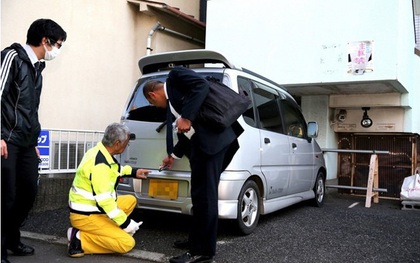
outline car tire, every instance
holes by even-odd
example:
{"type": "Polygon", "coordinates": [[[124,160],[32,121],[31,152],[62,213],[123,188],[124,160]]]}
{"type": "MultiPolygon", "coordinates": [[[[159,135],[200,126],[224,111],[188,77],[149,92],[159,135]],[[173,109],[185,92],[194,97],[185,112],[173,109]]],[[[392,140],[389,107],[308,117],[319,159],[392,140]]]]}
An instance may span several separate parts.
{"type": "Polygon", "coordinates": [[[241,234],[247,235],[253,232],[257,225],[259,220],[260,214],[260,210],[261,198],[259,189],[257,185],[254,181],[250,180],[244,183],[242,188],[238,199],[237,218],[237,225],[239,230],[241,234]]]}
{"type": "Polygon", "coordinates": [[[315,197],[313,201],[313,204],[318,207],[322,207],[324,203],[326,192],[325,182],[325,178],[324,173],[320,171],[317,176],[313,190],[315,194],[315,197]]]}

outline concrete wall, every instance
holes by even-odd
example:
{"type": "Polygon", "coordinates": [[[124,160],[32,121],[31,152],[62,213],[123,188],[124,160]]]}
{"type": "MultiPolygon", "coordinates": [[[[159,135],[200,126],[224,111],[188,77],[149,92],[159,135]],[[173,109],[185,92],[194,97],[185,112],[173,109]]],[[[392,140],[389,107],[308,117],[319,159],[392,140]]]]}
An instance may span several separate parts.
{"type": "MultiPolygon", "coordinates": [[[[351,83],[397,82],[408,92],[401,94],[398,108],[393,105],[384,110],[380,108],[371,110],[370,115],[382,118],[381,122],[391,116],[384,112],[392,112],[397,109],[391,120],[395,125],[395,132],[420,133],[420,105],[418,101],[420,89],[420,57],[414,54],[415,41],[412,8],[412,1],[388,0],[359,0],[347,1],[325,0],[314,1],[268,0],[250,5],[238,0],[226,0],[222,1],[208,1],[207,20],[206,48],[223,53],[233,64],[247,68],[284,85],[320,85],[332,83],[351,83]],[[372,67],[374,71],[361,75],[348,74],[349,65],[347,58],[349,43],[354,41],[372,41],[374,52],[372,67]]],[[[305,119],[317,121],[320,125],[320,136],[317,140],[323,148],[337,148],[335,126],[330,124],[334,120],[335,110],[329,104],[328,95],[302,95],[301,103],[305,119]]],[[[376,94],[367,89],[351,98],[341,93],[353,106],[355,110],[349,110],[349,121],[359,124],[363,113],[359,106],[360,98],[366,97],[375,102],[376,94]]],[[[332,153],[326,155],[330,173],[329,178],[334,178],[337,162],[332,153]]],[[[377,129],[376,125],[369,130],[364,129],[363,132],[373,132],[377,129]]]]}
{"type": "Polygon", "coordinates": [[[406,52],[409,51],[414,50],[413,44],[414,40],[410,38],[414,38],[412,22],[408,21],[411,19],[412,15],[411,1],[399,1],[399,13],[398,11],[399,18],[398,23],[399,33],[396,37],[400,48],[398,51],[398,57],[397,78],[404,86],[409,88],[409,93],[405,94],[402,94],[402,103],[411,107],[405,110],[404,129],[406,131],[416,133],[420,133],[420,122],[418,121],[420,118],[420,105],[419,101],[420,95],[420,56],[412,56],[412,52],[406,52]]]}
{"type": "MultiPolygon", "coordinates": [[[[146,55],[147,36],[150,30],[157,21],[156,17],[139,12],[139,5],[129,3],[125,0],[53,0],[1,0],[1,50],[15,42],[25,44],[27,30],[32,22],[39,18],[50,18],[60,24],[68,34],[68,38],[61,49],[61,53],[57,59],[48,62],[43,74],[44,78],[44,85],[40,109],[40,120],[43,128],[97,130],[104,130],[107,125],[112,122],[119,122],[123,107],[136,80],[140,75],[137,63],[139,58],[146,55]]],[[[163,33],[156,33],[152,41],[153,53],[171,50],[198,48],[197,44],[174,38],[163,33]]],[[[198,19],[199,11],[199,1],[170,0],[165,2],[198,19]]]]}
{"type": "Polygon", "coordinates": [[[388,79],[397,79],[397,73],[406,68],[413,59],[412,55],[414,46],[413,18],[411,11],[411,1],[388,0],[390,1],[372,0],[338,1],[332,0],[308,1],[300,1],[286,0],[282,1],[270,0],[254,5],[243,4],[240,0],[208,1],[208,15],[206,48],[220,50],[229,58],[240,65],[264,74],[282,84],[301,83],[316,83],[361,80],[358,76],[346,73],[346,50],[348,42],[365,40],[374,41],[375,61],[375,72],[371,74],[365,74],[362,80],[388,79]],[[337,45],[336,54],[343,53],[344,63],[334,63],[330,60],[326,67],[321,60],[325,47],[337,45]],[[236,18],[240,17],[251,18],[246,20],[236,18]],[[327,72],[324,70],[327,66],[331,69],[327,72]]]}
{"type": "MultiPolygon", "coordinates": [[[[319,123],[319,135],[316,139],[322,148],[337,148],[336,135],[332,129],[329,121],[334,113],[334,110],[328,107],[329,98],[325,95],[320,95],[318,96],[303,96],[301,100],[302,110],[303,114],[308,121],[315,120],[319,123]]],[[[326,162],[327,170],[327,179],[332,179],[337,177],[335,172],[337,169],[337,153],[325,153],[324,156],[326,162]]]]}
{"type": "Polygon", "coordinates": [[[290,85],[302,84],[347,83],[369,81],[398,80],[410,94],[405,95],[405,104],[413,109],[412,118],[408,118],[405,124],[406,132],[420,132],[419,123],[410,121],[419,117],[420,111],[414,101],[418,96],[419,74],[413,74],[420,71],[420,58],[413,53],[415,45],[411,1],[388,0],[390,1],[371,0],[337,1],[333,0],[301,1],[286,0],[282,1],[268,0],[263,3],[254,5],[243,4],[240,0],[208,1],[207,29],[206,48],[220,51],[235,64],[248,68],[281,84],[290,85]],[[374,49],[373,72],[361,76],[347,73],[348,66],[347,59],[348,42],[364,40],[373,41],[374,49]],[[246,20],[236,18],[240,17],[250,17],[246,20]]]}
{"type": "Polygon", "coordinates": [[[39,183],[38,192],[31,213],[37,213],[51,210],[60,209],[68,207],[68,194],[72,184],[74,176],[74,174],[59,174],[55,175],[41,175],[39,179],[39,183]]]}

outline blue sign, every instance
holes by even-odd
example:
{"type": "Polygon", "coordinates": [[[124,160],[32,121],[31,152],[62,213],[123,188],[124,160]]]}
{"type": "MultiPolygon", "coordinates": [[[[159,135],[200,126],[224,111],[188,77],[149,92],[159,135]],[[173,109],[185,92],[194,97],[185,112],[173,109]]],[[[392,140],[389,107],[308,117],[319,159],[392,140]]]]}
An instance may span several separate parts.
{"type": "Polygon", "coordinates": [[[41,162],[40,163],[39,168],[49,168],[50,164],[50,132],[46,130],[41,130],[40,134],[38,138],[38,149],[40,153],[41,162]]]}

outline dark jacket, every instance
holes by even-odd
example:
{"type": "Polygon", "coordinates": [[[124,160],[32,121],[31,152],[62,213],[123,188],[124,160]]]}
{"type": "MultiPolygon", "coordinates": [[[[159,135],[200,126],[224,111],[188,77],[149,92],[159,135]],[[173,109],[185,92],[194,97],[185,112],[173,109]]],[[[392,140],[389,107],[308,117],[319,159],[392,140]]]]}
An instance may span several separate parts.
{"type": "Polygon", "coordinates": [[[1,52],[1,114],[1,139],[3,139],[8,143],[23,147],[31,147],[37,145],[37,141],[41,128],[38,117],[38,109],[40,101],[40,97],[42,88],[42,79],[41,70],[45,67],[45,63],[41,63],[40,70],[38,75],[25,50],[20,44],[15,43],[1,52]]]}
{"type": "MultiPolygon", "coordinates": [[[[180,113],[182,117],[190,120],[196,132],[191,139],[191,143],[198,147],[207,154],[212,155],[217,153],[226,147],[231,146],[225,158],[225,163],[224,167],[226,167],[239,147],[237,140],[238,136],[244,131],[238,122],[222,131],[215,131],[207,127],[198,117],[198,113],[201,106],[209,91],[209,85],[206,80],[192,70],[181,67],[175,67],[169,74],[167,80],[167,90],[169,101],[176,111],[180,113]]],[[[180,139],[174,150],[174,154],[179,157],[181,153],[188,154],[188,139],[180,139]]]]}

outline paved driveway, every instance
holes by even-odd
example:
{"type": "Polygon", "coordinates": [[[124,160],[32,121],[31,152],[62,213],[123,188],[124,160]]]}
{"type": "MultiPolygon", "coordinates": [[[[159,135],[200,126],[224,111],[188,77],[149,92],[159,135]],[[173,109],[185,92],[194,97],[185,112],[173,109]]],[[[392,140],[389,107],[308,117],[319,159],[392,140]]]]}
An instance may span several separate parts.
{"type": "MultiPolygon", "coordinates": [[[[420,210],[401,210],[400,201],[381,199],[378,205],[373,203],[371,208],[364,208],[365,197],[338,194],[336,190],[329,190],[324,208],[313,207],[305,202],[262,217],[258,226],[253,234],[246,236],[237,235],[233,222],[221,220],[219,228],[217,262],[241,263],[246,262],[399,262],[420,262],[420,210]]],[[[181,254],[182,250],[172,248],[173,241],[187,237],[190,216],[149,211],[138,211],[134,216],[144,221],[140,231],[135,236],[137,241],[136,249],[157,253],[164,256],[160,262],[171,256],[181,254]]],[[[65,233],[68,226],[68,213],[65,209],[61,209],[32,215],[22,230],[65,238],[65,233]]],[[[118,262],[124,262],[123,258],[118,258],[118,262]]],[[[61,253],[66,257],[64,248],[61,253]]]]}

